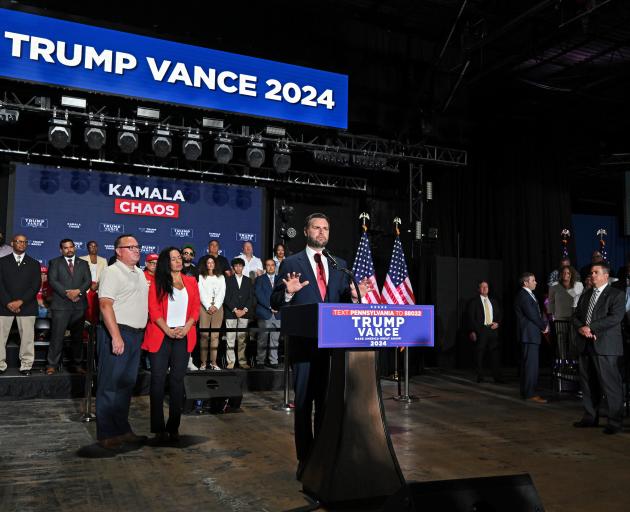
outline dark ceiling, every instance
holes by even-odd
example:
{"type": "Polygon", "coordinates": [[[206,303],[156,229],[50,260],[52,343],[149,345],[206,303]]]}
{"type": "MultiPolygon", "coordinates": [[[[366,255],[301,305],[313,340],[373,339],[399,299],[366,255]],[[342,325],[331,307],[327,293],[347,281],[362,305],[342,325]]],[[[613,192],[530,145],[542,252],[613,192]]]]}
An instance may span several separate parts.
{"type": "Polygon", "coordinates": [[[620,168],[600,165],[600,161],[618,153],[630,153],[628,88],[630,80],[630,2],[622,0],[401,0],[382,2],[367,0],[323,0],[319,2],[207,2],[184,0],[174,3],[118,2],[25,1],[1,2],[11,8],[36,9],[40,12],[244,54],[344,73],[350,76],[350,132],[357,134],[369,133],[408,142],[423,141],[470,149],[480,125],[548,119],[563,128],[562,144],[567,144],[567,159],[579,173],[620,168]]]}

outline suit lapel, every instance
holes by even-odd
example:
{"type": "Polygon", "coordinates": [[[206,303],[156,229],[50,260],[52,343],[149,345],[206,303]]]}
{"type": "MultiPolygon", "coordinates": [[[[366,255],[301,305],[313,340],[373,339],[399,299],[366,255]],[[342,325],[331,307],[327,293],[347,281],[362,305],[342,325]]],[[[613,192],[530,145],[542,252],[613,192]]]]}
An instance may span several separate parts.
{"type": "MultiPolygon", "coordinates": [[[[595,313],[599,313],[600,308],[603,308],[610,290],[610,284],[605,287],[605,289],[601,293],[594,307],[592,314],[592,318],[600,315],[595,313]]],[[[590,296],[589,301],[590,303],[590,296]]],[[[591,294],[592,297],[592,291],[591,294]]]]}
{"type": "Polygon", "coordinates": [[[302,280],[307,280],[312,283],[317,287],[317,280],[305,250],[298,255],[300,259],[301,266],[303,269],[303,274],[306,274],[302,280]]]}

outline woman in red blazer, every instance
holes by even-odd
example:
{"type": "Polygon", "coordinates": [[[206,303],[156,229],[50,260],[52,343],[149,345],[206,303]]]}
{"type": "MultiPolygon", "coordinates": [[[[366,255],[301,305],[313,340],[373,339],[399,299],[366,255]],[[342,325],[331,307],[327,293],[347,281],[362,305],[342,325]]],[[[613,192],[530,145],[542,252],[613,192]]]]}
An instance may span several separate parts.
{"type": "Polygon", "coordinates": [[[199,317],[200,301],[197,282],[194,277],[183,275],[181,271],[183,266],[181,251],[174,247],[168,247],[159,253],[154,281],[149,290],[149,319],[145,332],[142,348],[148,351],[151,365],[151,388],[150,392],[151,432],[156,434],[155,439],[157,443],[180,440],[178,430],[184,403],[184,379],[190,354],[196,343],[196,331],[194,327],[199,317]],[[163,405],[166,378],[169,366],[169,419],[165,425],[163,405]]]}

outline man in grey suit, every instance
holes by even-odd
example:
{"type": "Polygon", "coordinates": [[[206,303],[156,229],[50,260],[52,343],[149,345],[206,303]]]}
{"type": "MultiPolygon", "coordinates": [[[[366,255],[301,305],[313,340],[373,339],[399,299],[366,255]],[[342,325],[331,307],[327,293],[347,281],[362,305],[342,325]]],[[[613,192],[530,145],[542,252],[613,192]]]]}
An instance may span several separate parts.
{"type": "Polygon", "coordinates": [[[608,285],[610,268],[606,262],[597,262],[590,267],[593,287],[581,295],[573,319],[573,324],[577,332],[576,340],[579,353],[580,382],[583,394],[584,413],[582,419],[574,423],[576,428],[597,427],[599,422],[599,410],[602,394],[606,394],[608,406],[608,423],[604,430],[604,434],[616,434],[622,430],[623,407],[623,386],[618,364],[620,358],[623,354],[622,321],[625,314],[625,296],[623,292],[608,285]]]}
{"type": "Polygon", "coordinates": [[[49,263],[48,281],[52,289],[52,300],[50,309],[52,313],[52,326],[46,373],[51,376],[57,372],[62,358],[64,336],[66,329],[70,330],[73,348],[73,363],[76,371],[80,373],[86,372],[81,366],[82,356],[83,332],[85,311],[87,307],[86,294],[91,284],[91,273],[88,263],[75,256],[75,245],[71,239],[65,239],[60,242],[61,256],[53,259],[49,263]]]}
{"type": "Polygon", "coordinates": [[[549,328],[543,320],[538,302],[533,293],[537,285],[534,274],[525,271],[520,277],[521,288],[516,296],[514,307],[517,319],[518,338],[522,346],[521,371],[521,397],[531,402],[541,404],[548,403],[545,399],[539,396],[535,391],[538,380],[539,366],[539,348],[541,340],[541,333],[547,333],[549,328]]]}

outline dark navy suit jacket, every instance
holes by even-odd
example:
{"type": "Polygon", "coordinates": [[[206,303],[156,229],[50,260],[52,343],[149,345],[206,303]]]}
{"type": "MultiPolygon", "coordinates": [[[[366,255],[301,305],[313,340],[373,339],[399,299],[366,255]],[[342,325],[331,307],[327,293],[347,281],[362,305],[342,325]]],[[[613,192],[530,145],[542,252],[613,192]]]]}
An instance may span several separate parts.
{"type": "MultiPolygon", "coordinates": [[[[256,317],[259,319],[268,320],[272,318],[271,304],[270,302],[273,289],[272,290],[271,282],[267,273],[257,277],[255,283],[255,295],[257,303],[256,306],[256,317]]],[[[280,319],[280,311],[275,308],[272,309],[279,311],[275,315],[275,319],[280,319]]],[[[274,276],[274,284],[279,280],[279,276],[274,276]]]]}
{"type": "Polygon", "coordinates": [[[522,343],[539,345],[541,342],[541,332],[545,330],[546,326],[541,314],[538,302],[522,287],[516,295],[514,307],[517,319],[517,330],[519,341],[522,343]]]}

